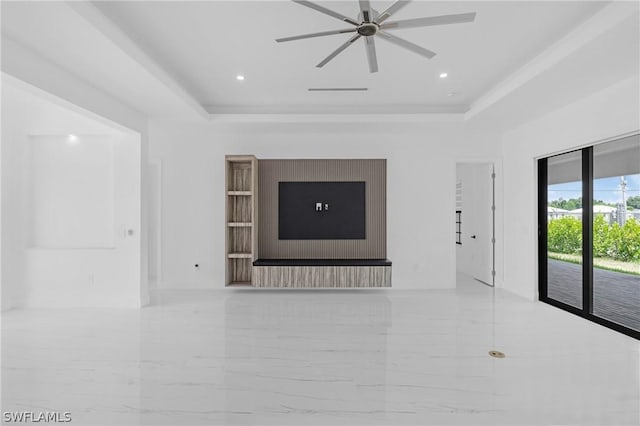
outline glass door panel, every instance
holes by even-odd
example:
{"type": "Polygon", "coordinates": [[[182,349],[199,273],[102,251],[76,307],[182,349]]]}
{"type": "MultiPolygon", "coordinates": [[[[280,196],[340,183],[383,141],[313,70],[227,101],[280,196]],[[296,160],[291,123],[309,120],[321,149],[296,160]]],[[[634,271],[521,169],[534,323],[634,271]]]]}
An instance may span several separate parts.
{"type": "Polygon", "coordinates": [[[593,149],[593,304],[592,314],[635,330],[640,330],[640,136],[635,136],[597,145],[593,149]]]}
{"type": "Polygon", "coordinates": [[[547,297],[572,306],[581,309],[583,305],[582,295],[583,289],[582,248],[582,156],[581,150],[547,158],[547,297]]]}

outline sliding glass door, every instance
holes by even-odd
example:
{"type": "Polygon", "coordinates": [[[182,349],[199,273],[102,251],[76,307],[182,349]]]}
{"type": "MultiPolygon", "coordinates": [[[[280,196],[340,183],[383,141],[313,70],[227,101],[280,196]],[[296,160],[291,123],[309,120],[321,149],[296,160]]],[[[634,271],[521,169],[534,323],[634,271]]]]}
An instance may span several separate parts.
{"type": "Polygon", "coordinates": [[[640,338],[640,135],[635,135],[575,151],[553,156],[539,160],[539,258],[540,300],[604,325],[636,338],[640,338]]]}
{"type": "Polygon", "coordinates": [[[640,145],[638,137],[622,139],[598,145],[593,148],[593,197],[594,201],[593,230],[593,249],[594,261],[593,284],[593,314],[635,330],[640,330],[640,145]]]}
{"type": "Polygon", "coordinates": [[[548,209],[547,236],[547,295],[551,298],[576,308],[583,308],[582,293],[582,236],[583,230],[581,218],[582,202],[582,151],[576,151],[552,157],[547,160],[547,200],[548,209]]]}

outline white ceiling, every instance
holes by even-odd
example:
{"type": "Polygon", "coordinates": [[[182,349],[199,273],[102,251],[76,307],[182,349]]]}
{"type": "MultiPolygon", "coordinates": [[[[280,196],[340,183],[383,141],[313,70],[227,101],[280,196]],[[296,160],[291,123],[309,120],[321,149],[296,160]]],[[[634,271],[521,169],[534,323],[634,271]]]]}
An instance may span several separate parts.
{"type": "Polygon", "coordinates": [[[89,117],[85,114],[73,110],[59,103],[27,85],[21,84],[17,81],[2,77],[2,119],[11,122],[11,126],[18,128],[27,135],[59,135],[72,134],[95,135],[122,135],[123,131],[113,126],[89,117]]]}
{"type": "MultiPolygon", "coordinates": [[[[413,2],[392,17],[397,20],[418,17],[477,11],[476,22],[426,28],[394,30],[395,34],[436,52],[437,56],[429,60],[377,38],[376,43],[380,71],[372,75],[368,70],[364,43],[361,39],[320,70],[314,66],[352,35],[338,35],[281,43],[273,41],[281,37],[349,27],[344,22],[295,3],[284,1],[249,2],[245,1],[218,2],[96,2],[102,12],[115,22],[182,82],[201,104],[218,109],[235,106],[240,112],[245,107],[369,106],[419,108],[460,112],[466,111],[470,103],[531,57],[601,8],[602,2],[413,2]],[[306,90],[311,87],[368,87],[369,92],[347,93],[311,93],[306,90]],[[234,79],[237,74],[245,74],[246,80],[240,83],[234,79]],[[444,82],[438,76],[441,71],[450,75],[444,82]],[[458,96],[446,96],[455,90],[458,96]]],[[[317,2],[354,19],[358,13],[358,1],[317,2]]],[[[372,8],[383,11],[392,1],[371,1],[372,8]]]]}
{"type": "MultiPolygon", "coordinates": [[[[477,11],[476,22],[433,27],[393,30],[395,34],[438,53],[431,61],[377,38],[379,73],[369,74],[362,40],[350,47],[320,70],[314,66],[347,39],[349,35],[338,35],[281,43],[274,42],[276,38],[313,32],[350,27],[341,21],[289,1],[108,1],[84,5],[74,2],[2,2],[2,35],[21,44],[151,116],[180,115],[187,109],[223,113],[415,113],[423,112],[464,113],[494,92],[514,73],[596,15],[602,14],[608,3],[591,1],[413,1],[388,21],[477,11]],[[368,87],[367,92],[339,93],[307,92],[309,87],[368,87]],[[439,72],[448,72],[449,78],[439,79],[439,72]],[[245,81],[236,81],[236,74],[246,75],[245,81]]],[[[619,31],[613,45],[601,53],[615,62],[626,56],[622,73],[637,72],[637,36],[637,24],[631,20],[626,31],[619,31]]],[[[589,78],[592,67],[596,80],[608,75],[606,65],[591,67],[582,51],[582,70],[564,66],[563,78],[582,80],[589,78]]],[[[344,1],[317,1],[322,5],[354,18],[359,10],[357,0],[344,1]]],[[[371,6],[379,11],[386,9],[392,1],[373,1],[371,6]]],[[[547,77],[558,94],[564,84],[547,77]]]]}
{"type": "MultiPolygon", "coordinates": [[[[70,7],[70,3],[53,1],[39,2],[11,2],[1,1],[3,48],[5,37],[24,46],[38,55],[94,86],[112,95],[141,112],[154,116],[184,116],[194,113],[176,100],[176,96],[165,88],[152,73],[140,66],[134,58],[96,28],[95,23],[83,18],[70,7]]],[[[6,60],[4,52],[8,49],[3,49],[3,71],[6,60]]]]}

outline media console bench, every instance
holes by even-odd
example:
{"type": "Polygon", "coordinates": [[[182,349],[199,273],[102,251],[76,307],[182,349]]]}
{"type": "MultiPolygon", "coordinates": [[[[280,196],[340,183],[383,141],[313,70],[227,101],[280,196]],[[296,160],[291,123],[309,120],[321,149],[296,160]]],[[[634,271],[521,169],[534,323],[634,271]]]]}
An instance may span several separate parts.
{"type": "Polygon", "coordinates": [[[391,261],[384,259],[259,259],[253,262],[253,287],[282,288],[372,288],[391,287],[391,261]]]}

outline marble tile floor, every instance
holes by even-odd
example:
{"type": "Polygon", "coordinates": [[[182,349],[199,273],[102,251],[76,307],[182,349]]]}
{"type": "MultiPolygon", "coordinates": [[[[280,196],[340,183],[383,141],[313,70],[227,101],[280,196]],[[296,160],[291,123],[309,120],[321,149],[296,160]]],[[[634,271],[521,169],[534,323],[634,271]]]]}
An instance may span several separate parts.
{"type": "Polygon", "coordinates": [[[454,425],[640,425],[640,342],[541,303],[528,301],[498,289],[494,290],[465,276],[459,276],[456,290],[273,291],[266,290],[154,291],[152,305],[139,311],[121,309],[13,310],[2,313],[2,411],[70,411],[73,425],[454,425]],[[507,353],[504,359],[491,358],[487,352],[493,348],[507,353]]]}

